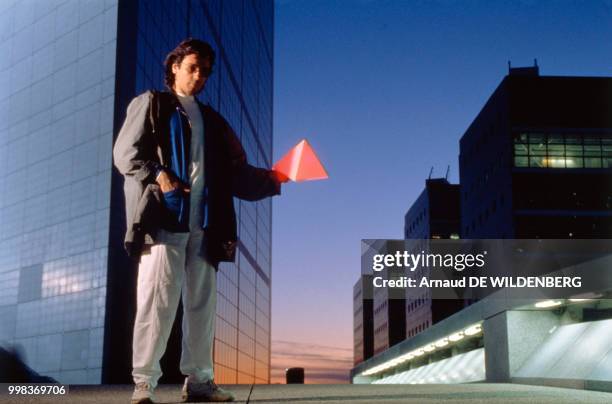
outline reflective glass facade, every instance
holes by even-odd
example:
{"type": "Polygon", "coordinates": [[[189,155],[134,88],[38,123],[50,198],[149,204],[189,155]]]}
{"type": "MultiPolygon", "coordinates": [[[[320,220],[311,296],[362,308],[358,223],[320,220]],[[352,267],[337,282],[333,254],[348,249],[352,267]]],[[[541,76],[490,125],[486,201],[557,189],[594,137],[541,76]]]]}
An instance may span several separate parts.
{"type": "MultiPolygon", "coordinates": [[[[240,138],[252,164],[269,168],[272,156],[272,135],[273,3],[269,1],[150,1],[76,1],[16,1],[0,2],[0,178],[0,340],[23,345],[31,368],[68,383],[130,382],[131,334],[135,289],[135,273],[121,246],[125,227],[122,180],[112,169],[112,143],[125,116],[126,106],[133,97],[150,88],[163,89],[163,57],[181,40],[190,35],[209,41],[218,54],[214,72],[200,98],[224,115],[240,138]]],[[[217,330],[215,344],[216,381],[220,383],[269,383],[270,353],[271,202],[270,198],[257,203],[236,201],[240,242],[236,264],[222,264],[218,276],[217,330]]]]}
{"type": "Polygon", "coordinates": [[[44,1],[0,1],[0,167],[0,341],[22,345],[29,365],[37,371],[67,383],[100,382],[102,369],[108,245],[115,72],[117,1],[44,1]]]}
{"type": "MultiPolygon", "coordinates": [[[[117,102],[117,115],[122,114],[132,97],[151,88],[163,89],[163,61],[167,53],[181,40],[189,36],[207,40],[217,52],[217,59],[205,90],[199,97],[203,102],[208,103],[225,117],[241,140],[251,164],[270,168],[272,155],[272,65],[273,3],[266,1],[142,1],[128,4],[119,23],[119,41],[130,45],[118,52],[126,60],[120,61],[119,69],[124,76],[118,80],[122,87],[117,102]]],[[[239,222],[239,247],[236,264],[222,264],[218,276],[217,329],[215,343],[215,378],[218,383],[269,383],[270,352],[271,202],[270,198],[256,203],[235,201],[239,222]]],[[[178,356],[178,350],[170,346],[169,356],[178,356]]],[[[111,259],[112,267],[122,266],[117,260],[111,259]]],[[[178,344],[171,339],[170,343],[176,348],[178,344]]]]}

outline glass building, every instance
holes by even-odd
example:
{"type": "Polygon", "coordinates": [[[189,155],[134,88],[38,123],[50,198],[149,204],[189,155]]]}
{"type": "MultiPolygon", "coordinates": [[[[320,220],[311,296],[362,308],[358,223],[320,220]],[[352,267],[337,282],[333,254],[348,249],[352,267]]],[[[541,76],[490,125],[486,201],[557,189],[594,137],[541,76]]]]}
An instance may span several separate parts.
{"type": "MultiPolygon", "coordinates": [[[[66,383],[129,383],[131,379],[131,338],[135,304],[135,268],[122,249],[125,225],[122,177],[112,168],[112,146],[130,99],[149,88],[163,89],[163,59],[180,40],[192,36],[209,41],[218,54],[214,72],[200,98],[224,115],[242,141],[251,164],[270,168],[272,147],[273,1],[220,0],[142,1],[114,0],[0,1],[0,121],[0,342],[22,346],[29,367],[66,383]]],[[[239,220],[239,246],[236,264],[222,264],[218,274],[217,325],[215,344],[215,378],[218,383],[269,383],[270,356],[271,199],[256,202],[234,201],[239,220]]],[[[181,380],[178,372],[180,309],[163,363],[166,381],[181,380]]]]}

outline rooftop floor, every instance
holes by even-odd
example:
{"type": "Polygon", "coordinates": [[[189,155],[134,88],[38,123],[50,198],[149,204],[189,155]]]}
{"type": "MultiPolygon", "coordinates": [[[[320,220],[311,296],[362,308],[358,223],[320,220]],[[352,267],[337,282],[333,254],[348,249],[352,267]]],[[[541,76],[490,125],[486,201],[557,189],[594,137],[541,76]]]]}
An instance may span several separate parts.
{"type": "MultiPolygon", "coordinates": [[[[477,403],[507,403],[512,404],[535,403],[539,404],[586,403],[612,403],[612,393],[559,388],[508,384],[381,385],[345,385],[245,385],[223,386],[234,392],[238,403],[297,403],[301,404],[316,403],[417,403],[421,404],[436,403],[470,404],[477,403]]],[[[2,385],[3,392],[0,396],[0,402],[5,403],[129,403],[133,386],[129,385],[72,386],[66,396],[8,396],[6,392],[7,385],[2,385]]],[[[180,385],[160,385],[156,391],[157,403],[180,403],[180,385]]]]}

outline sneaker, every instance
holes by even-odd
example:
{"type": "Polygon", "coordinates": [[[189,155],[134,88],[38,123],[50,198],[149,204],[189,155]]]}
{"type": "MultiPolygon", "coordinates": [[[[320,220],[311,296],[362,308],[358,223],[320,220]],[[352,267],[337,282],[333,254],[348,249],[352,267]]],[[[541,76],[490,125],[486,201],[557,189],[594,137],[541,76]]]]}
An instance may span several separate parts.
{"type": "Polygon", "coordinates": [[[183,402],[225,402],[234,401],[234,395],[230,392],[219,387],[212,380],[204,382],[190,382],[188,377],[186,379],[182,391],[182,398],[183,402]]]}
{"type": "Polygon", "coordinates": [[[145,382],[140,383],[136,384],[131,400],[131,404],[153,404],[154,396],[153,389],[150,384],[145,382]]]}

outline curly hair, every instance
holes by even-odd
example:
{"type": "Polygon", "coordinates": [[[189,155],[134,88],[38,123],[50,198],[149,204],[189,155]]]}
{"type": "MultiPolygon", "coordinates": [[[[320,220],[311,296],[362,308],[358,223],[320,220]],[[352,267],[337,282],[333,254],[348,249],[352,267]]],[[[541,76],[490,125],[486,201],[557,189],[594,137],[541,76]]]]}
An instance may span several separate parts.
{"type": "Polygon", "coordinates": [[[175,79],[174,74],[172,71],[172,65],[176,63],[180,64],[187,55],[194,54],[203,59],[209,59],[211,66],[211,70],[215,60],[215,52],[209,43],[198,39],[188,38],[179,43],[166,57],[164,62],[165,70],[165,76],[164,81],[166,86],[171,90],[173,89],[175,79]]]}

